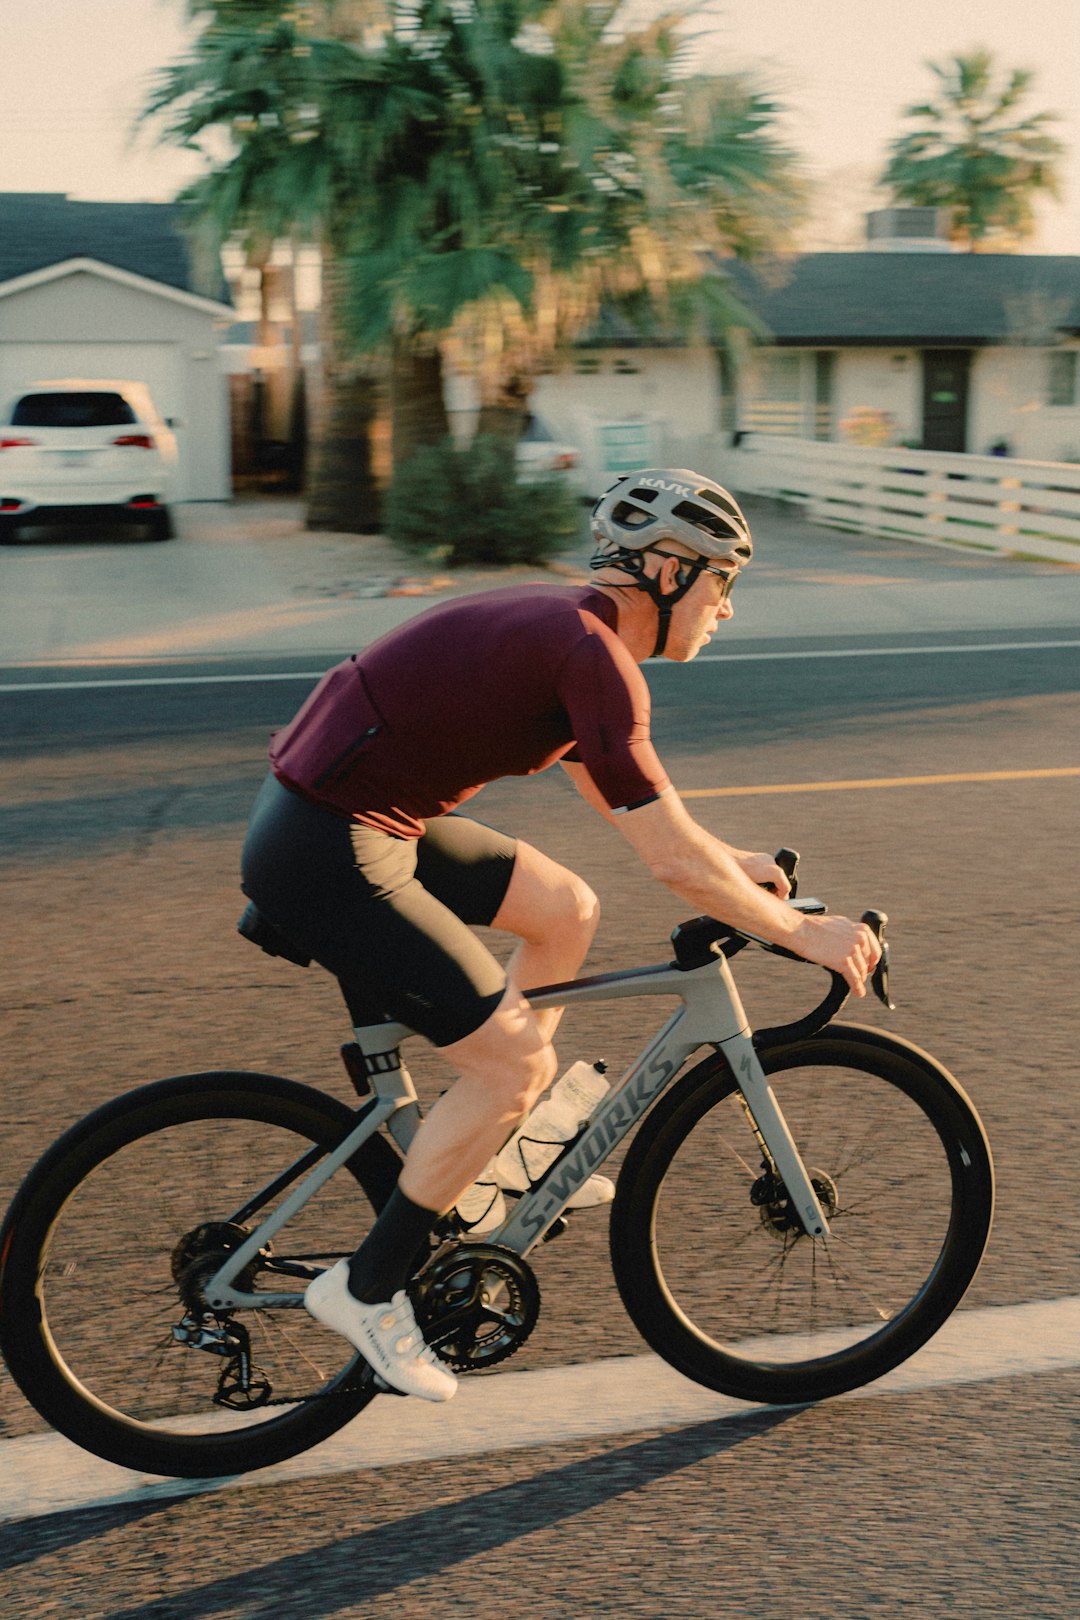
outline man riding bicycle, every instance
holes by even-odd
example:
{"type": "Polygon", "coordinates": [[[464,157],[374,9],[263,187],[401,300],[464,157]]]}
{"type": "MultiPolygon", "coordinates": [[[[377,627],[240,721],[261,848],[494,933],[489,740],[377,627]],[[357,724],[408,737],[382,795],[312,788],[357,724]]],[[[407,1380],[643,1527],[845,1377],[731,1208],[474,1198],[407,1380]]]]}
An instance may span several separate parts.
{"type": "MultiPolygon", "coordinates": [[[[428,1036],[459,1076],[428,1113],[405,1159],[398,1185],[356,1254],[317,1277],[304,1297],[311,1314],[349,1339],[388,1386],[432,1400],[450,1399],[456,1380],[424,1343],[405,1290],[415,1259],[440,1215],[453,1208],[555,1078],[559,1008],[533,1012],[523,991],[574,978],[598,926],[597,898],[582,880],[532,847],[455,813],[458,806],[495,778],[532,773],[559,761],[585,800],[611,823],[659,881],[696,908],[842,974],[857,996],[881,953],[871,929],[842,917],[797,914],[782,904],[789,881],[769,855],[732,849],[693,822],[649,741],[649,691],[638,666],[651,656],[687,663],[733,613],[730,592],[753,550],[746,520],[730,493],[687,469],[649,469],[620,479],[599,500],[592,514],[595,584],[511,587],[443,603],[421,614],[329,672],[271,746],[271,771],[254,808],[243,859],[243,889],[274,924],[340,979],[357,1025],[389,1016],[428,1036]],[[469,925],[490,925],[520,942],[504,971],[469,925]]],[[[591,1203],[609,1196],[610,1184],[593,1177],[591,1203]]]]}

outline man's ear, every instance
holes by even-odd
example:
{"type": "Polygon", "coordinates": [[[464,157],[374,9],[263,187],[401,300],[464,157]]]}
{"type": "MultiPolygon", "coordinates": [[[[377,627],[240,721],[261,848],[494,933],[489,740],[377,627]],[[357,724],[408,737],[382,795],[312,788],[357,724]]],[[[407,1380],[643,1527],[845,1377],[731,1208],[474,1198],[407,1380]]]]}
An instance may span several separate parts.
{"type": "Polygon", "coordinates": [[[661,558],[660,567],[655,576],[664,594],[670,594],[677,588],[681,588],[686,579],[686,567],[675,557],[670,555],[661,558]]]}

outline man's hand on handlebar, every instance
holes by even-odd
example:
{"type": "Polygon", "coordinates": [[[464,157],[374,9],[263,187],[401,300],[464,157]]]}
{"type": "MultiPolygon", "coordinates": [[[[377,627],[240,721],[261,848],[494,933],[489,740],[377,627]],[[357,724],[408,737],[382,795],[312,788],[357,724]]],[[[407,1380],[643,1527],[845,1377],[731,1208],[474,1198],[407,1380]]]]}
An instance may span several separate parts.
{"type": "Polygon", "coordinates": [[[881,956],[881,945],[868,925],[837,915],[816,916],[808,915],[802,919],[799,927],[784,944],[806,959],[841,975],[858,998],[866,995],[866,982],[881,956]]]}
{"type": "Polygon", "coordinates": [[[750,852],[732,849],[731,853],[747,877],[757,885],[768,888],[781,899],[785,899],[791,891],[791,885],[787,875],[777,863],[774,857],[762,852],[750,852]]]}

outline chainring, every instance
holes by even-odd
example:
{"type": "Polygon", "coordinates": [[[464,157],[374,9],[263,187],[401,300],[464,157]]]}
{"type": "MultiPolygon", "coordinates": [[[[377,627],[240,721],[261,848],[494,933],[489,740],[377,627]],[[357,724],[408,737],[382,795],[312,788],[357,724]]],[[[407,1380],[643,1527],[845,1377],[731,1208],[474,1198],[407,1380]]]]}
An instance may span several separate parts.
{"type": "Polygon", "coordinates": [[[540,1291],[533,1271],[517,1253],[497,1245],[461,1242],[436,1255],[414,1284],[412,1292],[417,1319],[427,1341],[439,1358],[459,1372],[489,1368],[514,1354],[531,1334],[540,1313],[540,1291]]]}

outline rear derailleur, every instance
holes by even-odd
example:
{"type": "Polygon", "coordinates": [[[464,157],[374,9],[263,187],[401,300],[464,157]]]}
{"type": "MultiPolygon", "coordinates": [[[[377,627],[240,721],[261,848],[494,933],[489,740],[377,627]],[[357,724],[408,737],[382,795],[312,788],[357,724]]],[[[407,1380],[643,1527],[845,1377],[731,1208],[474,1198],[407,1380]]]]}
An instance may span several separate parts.
{"type": "MultiPolygon", "coordinates": [[[[206,1223],[186,1234],[175,1247],[171,1259],[173,1277],[186,1312],[172,1331],[172,1339],[180,1345],[227,1359],[212,1398],[215,1404],[238,1410],[254,1409],[268,1404],[272,1391],[271,1384],[252,1363],[249,1331],[232,1317],[212,1311],[206,1302],[205,1288],[232,1252],[247,1238],[247,1230],[230,1222],[206,1223]]],[[[242,1271],[237,1281],[242,1289],[251,1290],[258,1265],[254,1262],[242,1271]]]]}
{"type": "Polygon", "coordinates": [[[213,1317],[214,1326],[208,1326],[210,1319],[189,1310],[172,1330],[173,1340],[181,1345],[229,1359],[219,1375],[217,1388],[212,1398],[215,1404],[239,1410],[255,1409],[269,1403],[272,1385],[253,1366],[250,1353],[250,1338],[245,1326],[228,1318],[213,1317]]]}

